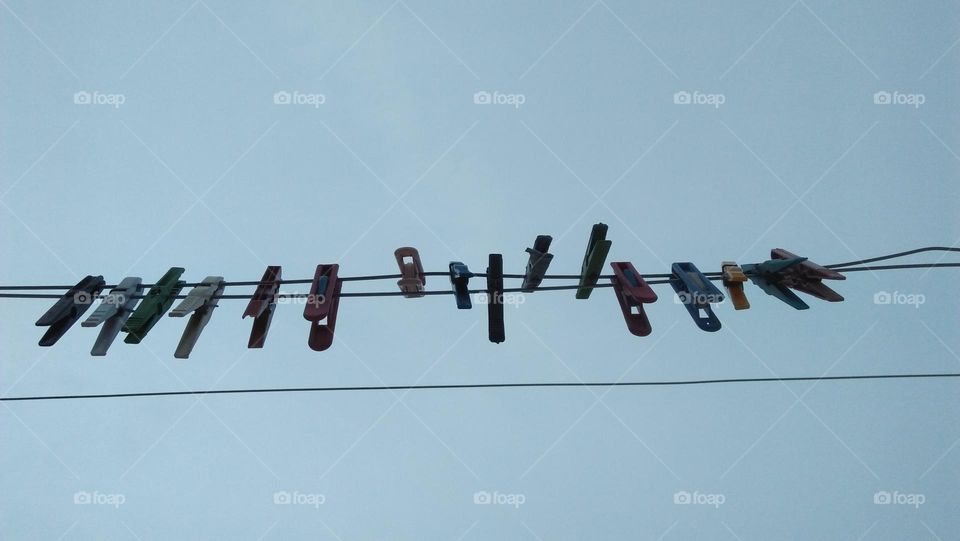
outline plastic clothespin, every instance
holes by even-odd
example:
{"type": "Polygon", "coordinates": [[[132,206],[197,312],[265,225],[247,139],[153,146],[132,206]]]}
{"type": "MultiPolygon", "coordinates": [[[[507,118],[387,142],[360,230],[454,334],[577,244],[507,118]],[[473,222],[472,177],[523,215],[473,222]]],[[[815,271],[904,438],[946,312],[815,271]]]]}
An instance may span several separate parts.
{"type": "Polygon", "coordinates": [[[505,341],[503,294],[503,259],[501,254],[489,254],[488,265],[486,270],[488,314],[488,337],[490,342],[499,343],[505,341]]]}
{"type": "Polygon", "coordinates": [[[777,248],[770,251],[772,259],[758,264],[743,265],[743,270],[751,280],[764,291],[798,310],[809,309],[808,305],[789,288],[795,289],[830,302],[840,302],[844,300],[842,296],[822,283],[822,279],[846,280],[842,274],[809,261],[804,257],[800,257],[786,250],[777,248]]]}
{"type": "Polygon", "coordinates": [[[579,284],[576,294],[576,299],[585,299],[589,298],[598,280],[612,242],[605,239],[608,226],[602,223],[598,223],[593,225],[583,262],[579,284]]]}
{"type": "Polygon", "coordinates": [[[308,344],[310,348],[316,351],[323,351],[332,346],[342,283],[337,276],[339,264],[326,265],[322,264],[317,266],[307,302],[304,311],[304,318],[311,322],[308,344]]]}
{"type": "Polygon", "coordinates": [[[652,332],[652,328],[644,309],[643,304],[655,302],[659,299],[653,290],[636,270],[630,262],[611,262],[614,274],[610,279],[629,331],[636,336],[647,336],[652,332]]]}
{"type": "Polygon", "coordinates": [[[418,251],[412,247],[402,247],[395,250],[395,257],[399,266],[402,276],[397,283],[401,291],[405,293],[404,297],[409,298],[423,297],[426,278],[420,257],[418,251]]]}
{"type": "Polygon", "coordinates": [[[450,280],[453,285],[455,293],[455,297],[458,309],[472,309],[472,304],[468,287],[469,278],[473,277],[474,275],[463,262],[450,262],[449,266],[450,280]]]}
{"type": "Polygon", "coordinates": [[[742,269],[733,261],[724,261],[721,265],[722,282],[731,300],[735,310],[742,310],[751,308],[749,302],[746,297],[743,285],[747,278],[742,269]]]}
{"type": "Polygon", "coordinates": [[[104,277],[88,275],[71,288],[51,307],[36,321],[35,325],[49,327],[39,341],[40,346],[51,346],[56,343],[83,314],[89,309],[94,299],[102,290],[105,285],[104,277]]]}
{"type": "Polygon", "coordinates": [[[185,285],[184,281],[178,279],[186,269],[178,267],[171,267],[151,288],[132,314],[124,324],[122,330],[127,333],[124,343],[138,344],[174,303],[176,297],[185,285]]]}
{"type": "Polygon", "coordinates": [[[696,266],[689,262],[680,262],[672,264],[672,276],[670,280],[671,285],[695,322],[700,329],[709,332],[718,331],[721,327],[721,323],[712,311],[711,304],[724,301],[724,296],[696,266]]]}
{"type": "Polygon", "coordinates": [[[85,320],[80,325],[84,327],[94,327],[103,324],[100,332],[91,351],[91,356],[104,356],[112,343],[131,314],[139,301],[138,294],[140,290],[142,281],[140,277],[126,277],[105,296],[96,310],[85,320]]]}
{"type": "Polygon", "coordinates": [[[188,358],[202,331],[212,316],[214,310],[218,305],[218,301],[224,290],[224,278],[220,276],[208,276],[188,293],[186,298],[169,313],[169,317],[183,317],[192,313],[176,350],[174,356],[182,359],[188,358]]]}
{"type": "Polygon", "coordinates": [[[536,237],[533,249],[528,247],[525,251],[529,254],[529,259],[521,287],[522,292],[532,292],[540,285],[549,266],[554,256],[548,252],[550,245],[552,241],[552,237],[547,235],[540,235],[536,237]]]}
{"type": "Polygon", "coordinates": [[[264,273],[241,318],[254,317],[254,321],[248,343],[248,348],[262,348],[264,344],[275,310],[281,279],[281,266],[268,266],[264,273]]]}

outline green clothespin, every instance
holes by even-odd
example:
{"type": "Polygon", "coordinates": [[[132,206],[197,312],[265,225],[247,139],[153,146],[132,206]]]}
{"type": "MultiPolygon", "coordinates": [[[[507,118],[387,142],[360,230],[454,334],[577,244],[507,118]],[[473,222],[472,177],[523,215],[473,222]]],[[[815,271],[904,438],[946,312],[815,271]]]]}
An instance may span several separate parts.
{"type": "Polygon", "coordinates": [[[172,267],[154,284],[133,313],[125,323],[122,330],[128,334],[124,341],[131,344],[138,344],[152,328],[172,306],[176,297],[184,286],[185,282],[178,279],[186,269],[177,267],[172,267]]]}
{"type": "Polygon", "coordinates": [[[605,240],[608,226],[602,223],[598,223],[593,226],[583,261],[579,285],[576,294],[576,299],[585,299],[589,298],[598,279],[613,241],[605,240]]]}

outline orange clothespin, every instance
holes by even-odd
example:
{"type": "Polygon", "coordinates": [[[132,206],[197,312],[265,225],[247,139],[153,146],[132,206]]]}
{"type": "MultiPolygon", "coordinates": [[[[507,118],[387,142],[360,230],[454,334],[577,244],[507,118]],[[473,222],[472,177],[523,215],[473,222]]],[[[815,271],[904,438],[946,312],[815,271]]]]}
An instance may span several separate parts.
{"type": "Polygon", "coordinates": [[[742,269],[734,261],[725,261],[721,263],[722,271],[722,282],[728,293],[735,309],[740,310],[749,309],[750,305],[745,295],[743,284],[748,280],[742,269]]]}

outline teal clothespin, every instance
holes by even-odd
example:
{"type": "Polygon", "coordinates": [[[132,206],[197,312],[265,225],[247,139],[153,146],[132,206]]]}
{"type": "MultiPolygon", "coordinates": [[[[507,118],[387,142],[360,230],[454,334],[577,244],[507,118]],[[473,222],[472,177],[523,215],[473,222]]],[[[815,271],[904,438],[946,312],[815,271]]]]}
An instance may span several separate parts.
{"type": "Polygon", "coordinates": [[[170,308],[174,302],[176,297],[184,286],[185,282],[178,279],[186,269],[173,266],[154,284],[133,313],[127,320],[122,330],[128,334],[125,339],[125,343],[138,344],[170,308]]]}
{"type": "Polygon", "coordinates": [[[766,293],[779,299],[797,310],[810,309],[808,305],[797,295],[787,287],[781,284],[782,271],[806,261],[806,257],[797,257],[788,259],[776,259],[757,264],[746,264],[742,266],[744,272],[751,281],[766,293]]]}
{"type": "Polygon", "coordinates": [[[608,226],[602,223],[598,223],[593,226],[583,261],[579,285],[576,294],[576,299],[585,299],[589,298],[595,285],[596,285],[613,241],[605,240],[608,226]]]}

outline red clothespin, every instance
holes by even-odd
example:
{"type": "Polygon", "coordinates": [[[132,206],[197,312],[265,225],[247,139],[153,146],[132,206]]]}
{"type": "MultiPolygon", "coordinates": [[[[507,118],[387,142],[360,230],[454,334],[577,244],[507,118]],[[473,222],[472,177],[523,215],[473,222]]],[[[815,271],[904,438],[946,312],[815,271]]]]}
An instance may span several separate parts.
{"type": "Polygon", "coordinates": [[[248,348],[262,348],[264,344],[275,310],[281,279],[281,266],[268,266],[243,314],[242,318],[251,317],[255,318],[248,343],[248,348]]]}
{"type": "MultiPolygon", "coordinates": [[[[830,302],[840,302],[844,300],[843,296],[822,283],[822,279],[835,280],[846,280],[845,276],[840,273],[817,264],[805,259],[798,264],[787,268],[781,271],[781,284],[788,287],[830,302]]],[[[782,248],[771,249],[771,256],[774,260],[799,258],[794,254],[782,248]]]]}
{"type": "Polygon", "coordinates": [[[332,345],[334,333],[342,283],[337,276],[339,264],[324,265],[322,264],[317,266],[304,311],[304,318],[312,322],[308,342],[310,348],[316,351],[322,351],[327,349],[332,345]],[[325,324],[321,324],[322,320],[326,320],[325,324]]]}
{"type": "Polygon", "coordinates": [[[423,297],[426,278],[418,251],[412,247],[402,247],[395,250],[395,256],[401,272],[402,276],[397,283],[401,291],[405,293],[404,297],[409,298],[423,297]]]}
{"type": "Polygon", "coordinates": [[[631,333],[637,336],[647,336],[653,331],[644,309],[643,304],[656,302],[658,298],[656,294],[630,262],[611,262],[615,277],[610,278],[628,328],[631,333]]]}

